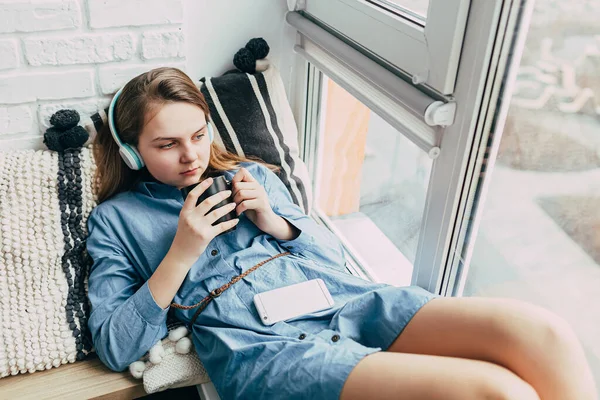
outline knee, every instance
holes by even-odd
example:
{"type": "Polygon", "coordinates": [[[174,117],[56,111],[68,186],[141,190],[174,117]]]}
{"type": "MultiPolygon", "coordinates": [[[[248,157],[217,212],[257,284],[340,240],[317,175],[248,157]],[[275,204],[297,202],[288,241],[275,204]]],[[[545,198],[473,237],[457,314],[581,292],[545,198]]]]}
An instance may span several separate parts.
{"type": "Polygon", "coordinates": [[[540,400],[539,396],[533,387],[527,383],[521,380],[519,382],[515,381],[510,383],[488,384],[475,398],[479,399],[498,400],[540,400]]]}
{"type": "Polygon", "coordinates": [[[535,389],[528,383],[509,370],[495,366],[498,370],[491,374],[487,374],[480,382],[473,396],[476,399],[503,400],[541,400],[535,389]]]}
{"type": "Polygon", "coordinates": [[[564,318],[545,308],[524,301],[513,300],[511,318],[516,323],[508,325],[508,330],[499,329],[514,340],[521,341],[526,336],[528,344],[532,342],[546,349],[563,348],[568,348],[579,345],[577,336],[569,324],[564,318]]]}
{"type": "Polygon", "coordinates": [[[570,348],[579,346],[579,342],[576,334],[568,322],[562,317],[544,308],[540,307],[534,306],[534,316],[532,320],[534,331],[538,333],[537,342],[541,345],[547,348],[570,348]]]}

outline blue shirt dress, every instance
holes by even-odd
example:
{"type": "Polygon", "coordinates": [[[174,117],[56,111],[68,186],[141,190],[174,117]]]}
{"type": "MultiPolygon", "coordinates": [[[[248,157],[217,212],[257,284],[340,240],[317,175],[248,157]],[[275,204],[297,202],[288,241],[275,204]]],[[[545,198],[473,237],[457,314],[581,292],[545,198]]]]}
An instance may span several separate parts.
{"type": "MultiPolygon", "coordinates": [[[[273,210],[302,232],[293,240],[281,241],[261,231],[242,214],[235,231],[214,238],[191,268],[173,301],[182,305],[194,305],[214,290],[263,260],[288,250],[291,255],[278,258],[262,266],[229,288],[207,306],[190,328],[197,353],[222,399],[338,399],[344,383],[354,366],[366,355],[387,349],[418,310],[431,299],[437,296],[417,286],[399,287],[368,281],[346,272],[343,250],[340,242],[330,231],[307,216],[292,201],[287,189],[276,175],[259,163],[244,163],[243,165],[266,190],[273,210]],[[253,303],[254,294],[316,278],[322,278],[336,303],[333,308],[266,326],[262,324],[253,303]]],[[[168,310],[157,305],[148,287],[147,281],[167,254],[175,235],[183,199],[178,188],[153,181],[141,181],[133,190],[119,194],[96,207],[89,216],[87,249],[93,261],[89,279],[89,296],[91,307],[89,326],[96,351],[100,359],[111,369],[121,372],[167,334],[166,319],[168,310]]],[[[175,309],[175,316],[188,324],[196,310],[175,309]]],[[[226,171],[225,175],[230,181],[236,171],[226,171]]]]}

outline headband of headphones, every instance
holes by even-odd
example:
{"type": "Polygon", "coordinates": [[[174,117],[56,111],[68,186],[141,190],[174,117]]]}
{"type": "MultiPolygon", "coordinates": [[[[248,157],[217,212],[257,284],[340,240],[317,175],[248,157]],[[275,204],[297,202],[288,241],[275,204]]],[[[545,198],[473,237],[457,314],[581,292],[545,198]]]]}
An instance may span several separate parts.
{"type": "MultiPolygon", "coordinates": [[[[119,153],[127,166],[133,170],[139,170],[144,167],[145,164],[137,148],[134,146],[123,142],[120,138],[117,131],[114,120],[114,110],[117,100],[122,92],[123,88],[121,88],[114,96],[110,104],[108,112],[108,121],[109,129],[113,138],[119,147],[119,153]]],[[[211,123],[207,121],[208,136],[211,143],[214,139],[214,132],[211,123]]]]}

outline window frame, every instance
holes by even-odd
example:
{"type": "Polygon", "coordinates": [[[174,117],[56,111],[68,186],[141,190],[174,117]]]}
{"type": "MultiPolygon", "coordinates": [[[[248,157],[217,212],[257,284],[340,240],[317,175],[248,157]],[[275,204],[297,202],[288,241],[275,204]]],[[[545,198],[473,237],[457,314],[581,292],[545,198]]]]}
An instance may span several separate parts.
{"type": "MultiPolygon", "coordinates": [[[[417,252],[411,284],[420,286],[432,292],[446,296],[458,295],[469,261],[465,230],[468,225],[476,227],[479,222],[479,215],[470,221],[470,208],[476,188],[475,182],[485,167],[480,159],[485,152],[491,128],[495,130],[498,140],[504,125],[505,110],[498,96],[501,85],[511,82],[508,72],[514,65],[518,65],[522,51],[515,43],[524,41],[527,30],[518,28],[529,21],[533,7],[532,0],[491,0],[484,2],[474,2],[469,10],[479,17],[471,19],[465,37],[465,43],[454,98],[457,104],[456,118],[453,124],[443,129],[440,142],[441,154],[434,160],[424,210],[417,252]],[[512,53],[513,59],[507,58],[512,53]]],[[[318,172],[315,153],[318,149],[319,118],[315,119],[319,112],[315,105],[319,98],[314,87],[309,97],[306,85],[303,91],[297,92],[294,100],[303,102],[303,117],[307,116],[306,111],[312,108],[312,117],[302,118],[300,137],[303,141],[304,155],[313,152],[313,157],[303,158],[312,174],[318,172]]],[[[299,63],[304,66],[305,78],[314,83],[317,79],[310,74],[315,68],[298,55],[299,63]]],[[[367,276],[369,270],[360,265],[360,257],[352,257],[351,262],[367,276]]],[[[491,175],[488,168],[486,179],[491,175]]]]}
{"type": "Polygon", "coordinates": [[[304,11],[316,19],[374,54],[410,76],[413,82],[426,85],[442,94],[448,95],[454,92],[456,78],[470,3],[470,0],[430,0],[426,21],[424,26],[409,15],[401,16],[371,2],[364,0],[307,0],[304,11]],[[397,52],[400,47],[403,52],[397,52]]]}

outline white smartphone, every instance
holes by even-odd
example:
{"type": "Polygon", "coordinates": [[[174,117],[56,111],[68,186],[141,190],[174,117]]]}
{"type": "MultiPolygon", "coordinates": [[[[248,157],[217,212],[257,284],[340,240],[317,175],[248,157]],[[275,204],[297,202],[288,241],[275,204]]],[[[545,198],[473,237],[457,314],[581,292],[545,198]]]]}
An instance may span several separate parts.
{"type": "Polygon", "coordinates": [[[323,310],[333,307],[334,301],[322,279],[314,279],[296,284],[295,284],[256,294],[253,299],[257,310],[261,320],[264,325],[271,325],[277,322],[282,321],[299,316],[323,310]]]}

